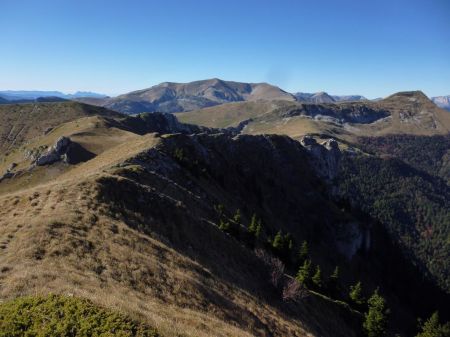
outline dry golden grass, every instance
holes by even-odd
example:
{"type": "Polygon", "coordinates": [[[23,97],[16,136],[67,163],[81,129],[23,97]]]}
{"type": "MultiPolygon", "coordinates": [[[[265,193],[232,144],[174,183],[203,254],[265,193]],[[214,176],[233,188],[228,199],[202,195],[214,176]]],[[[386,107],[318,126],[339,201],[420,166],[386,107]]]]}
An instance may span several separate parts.
{"type": "Polygon", "coordinates": [[[43,148],[45,152],[47,148],[53,146],[57,140],[62,136],[70,137],[71,140],[79,144],[92,153],[98,155],[121,144],[126,144],[142,137],[137,134],[111,126],[108,121],[103,117],[95,116],[77,119],[60,125],[47,134],[36,137],[20,147],[13,150],[6,156],[0,157],[0,174],[3,174],[12,163],[18,164],[14,171],[17,172],[23,170],[24,173],[14,179],[6,179],[0,185],[0,193],[13,192],[23,188],[29,188],[36,185],[55,180],[60,175],[78,166],[61,164],[62,163],[44,167],[37,167],[31,171],[28,171],[32,163],[30,158],[25,157],[26,152],[34,149],[43,148]]]}
{"type": "Polygon", "coordinates": [[[224,104],[199,110],[175,114],[179,121],[184,123],[195,124],[208,127],[221,128],[238,125],[241,121],[267,114],[280,106],[286,106],[294,103],[283,101],[257,101],[255,102],[241,102],[224,104]]]}
{"type": "Polygon", "coordinates": [[[12,104],[0,105],[0,153],[8,152],[28,141],[36,137],[40,137],[48,128],[54,127],[66,122],[74,120],[81,117],[98,115],[102,116],[119,117],[122,115],[100,107],[96,107],[76,102],[67,101],[69,102],[40,103],[12,104]]]}
{"type": "Polygon", "coordinates": [[[260,279],[261,272],[252,253],[211,224],[201,223],[202,209],[190,191],[181,191],[179,186],[157,177],[145,185],[118,175],[118,165],[143,152],[153,151],[167,136],[159,137],[154,134],[139,136],[112,126],[102,117],[87,117],[63,124],[44,136],[36,138],[26,146],[52,145],[59,136],[68,136],[96,154],[95,158],[73,167],[61,163],[35,169],[28,175],[0,183],[0,300],[26,295],[54,293],[67,294],[88,298],[98,304],[117,309],[148,322],[166,336],[295,336],[332,335],[335,330],[344,331],[349,328],[338,319],[327,319],[337,315],[340,309],[315,298],[287,307],[279,298],[274,298],[273,290],[267,280],[260,279]],[[143,196],[146,209],[160,209],[165,216],[151,218],[132,208],[127,208],[126,199],[132,196],[143,196]],[[170,232],[187,246],[205,248],[201,257],[190,248],[181,248],[164,236],[164,232],[170,232]],[[107,189],[119,195],[124,204],[105,199],[107,189]],[[129,224],[138,220],[153,230],[145,232],[136,229],[129,224]],[[161,218],[172,214],[180,214],[182,221],[168,222],[161,218]],[[145,193],[152,196],[145,200],[145,193]]]}
{"type": "Polygon", "coordinates": [[[98,202],[96,176],[83,182],[64,181],[1,197],[0,226],[0,298],[6,299],[24,295],[52,293],[71,294],[91,299],[96,303],[121,310],[149,322],[166,336],[177,336],[183,333],[188,336],[240,336],[265,335],[265,327],[258,326],[261,321],[282,335],[299,336],[305,335],[299,322],[283,319],[279,312],[253,296],[222,281],[196,262],[182,255],[160,241],[131,229],[121,221],[110,217],[104,205],[98,202]],[[225,298],[233,306],[223,306],[213,298],[225,298]],[[210,275],[207,279],[204,274],[210,275]]]}

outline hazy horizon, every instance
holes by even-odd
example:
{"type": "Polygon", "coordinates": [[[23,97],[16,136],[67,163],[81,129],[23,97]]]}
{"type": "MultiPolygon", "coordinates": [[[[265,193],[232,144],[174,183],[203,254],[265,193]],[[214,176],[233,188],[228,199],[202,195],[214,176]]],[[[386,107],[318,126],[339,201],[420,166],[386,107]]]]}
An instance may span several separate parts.
{"type": "Polygon", "coordinates": [[[226,6],[205,1],[178,2],[108,1],[61,3],[55,0],[33,1],[7,1],[2,3],[0,26],[3,42],[0,48],[2,59],[0,66],[0,90],[51,90],[72,93],[78,91],[90,91],[113,96],[153,86],[162,82],[188,82],[216,77],[239,82],[267,82],[290,92],[316,92],[323,91],[336,95],[360,94],[368,98],[384,97],[399,91],[421,90],[430,97],[450,94],[450,3],[444,0],[422,1],[379,1],[375,3],[362,3],[358,1],[324,1],[316,2],[282,1],[264,5],[252,0],[243,2],[229,1],[226,6]]]}

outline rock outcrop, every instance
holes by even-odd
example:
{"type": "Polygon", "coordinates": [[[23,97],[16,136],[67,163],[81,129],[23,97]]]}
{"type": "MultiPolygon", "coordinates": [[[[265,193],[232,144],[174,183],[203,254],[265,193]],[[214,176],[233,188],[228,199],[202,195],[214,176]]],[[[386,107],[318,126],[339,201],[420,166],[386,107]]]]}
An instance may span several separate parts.
{"type": "Polygon", "coordinates": [[[361,102],[350,102],[352,103],[329,104],[301,104],[294,108],[288,110],[282,113],[281,117],[286,118],[286,117],[305,116],[317,119],[327,119],[335,122],[336,123],[358,123],[365,124],[372,123],[380,119],[390,116],[390,113],[385,109],[374,106],[370,106],[361,102]]]}
{"type": "Polygon", "coordinates": [[[337,141],[333,139],[330,139],[320,144],[312,137],[308,136],[304,136],[299,142],[312,154],[313,158],[312,163],[315,169],[317,174],[321,177],[329,181],[334,179],[338,172],[339,163],[341,156],[341,152],[337,141]]]}
{"type": "Polygon", "coordinates": [[[342,225],[338,225],[335,231],[336,234],[335,239],[335,243],[337,248],[339,252],[349,260],[360,250],[365,252],[369,251],[370,247],[370,232],[369,228],[363,228],[360,223],[356,222],[350,222],[342,225]]]}
{"type": "Polygon", "coordinates": [[[180,123],[173,114],[160,112],[155,112],[151,113],[142,113],[138,115],[128,117],[121,122],[126,126],[129,127],[131,131],[142,135],[144,134],[156,132],[162,134],[170,134],[177,133],[190,134],[203,132],[208,130],[208,128],[195,125],[180,123]]]}
{"type": "Polygon", "coordinates": [[[72,142],[69,137],[63,137],[59,138],[53,146],[45,153],[39,156],[34,162],[37,166],[42,166],[51,164],[55,162],[63,160],[63,161],[67,162],[68,159],[67,154],[69,148],[72,142]]]}

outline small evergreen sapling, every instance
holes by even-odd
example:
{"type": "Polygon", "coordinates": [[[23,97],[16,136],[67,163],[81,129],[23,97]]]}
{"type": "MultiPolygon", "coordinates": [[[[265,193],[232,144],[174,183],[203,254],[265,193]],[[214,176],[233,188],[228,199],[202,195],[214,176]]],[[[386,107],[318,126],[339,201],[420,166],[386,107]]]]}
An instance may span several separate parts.
{"type": "Polygon", "coordinates": [[[311,261],[309,260],[305,260],[305,261],[301,267],[300,267],[296,276],[297,281],[302,285],[308,285],[310,280],[311,266],[311,261]]]}
{"type": "Polygon", "coordinates": [[[353,303],[358,305],[360,306],[364,303],[364,299],[362,295],[362,287],[361,282],[357,282],[355,285],[351,286],[350,287],[349,297],[353,303]]]}
{"type": "Polygon", "coordinates": [[[300,248],[298,256],[300,265],[302,264],[308,259],[309,255],[309,250],[307,241],[303,241],[303,242],[300,248]]]}
{"type": "Polygon", "coordinates": [[[379,337],[386,336],[387,332],[387,327],[389,310],[387,308],[385,299],[378,293],[378,289],[376,289],[372,296],[368,299],[368,311],[365,315],[365,320],[363,324],[364,329],[368,337],[379,337]]]}
{"type": "Polygon", "coordinates": [[[321,270],[319,265],[317,265],[315,273],[312,278],[312,281],[315,287],[315,288],[320,289],[322,288],[322,281],[321,270]]]}

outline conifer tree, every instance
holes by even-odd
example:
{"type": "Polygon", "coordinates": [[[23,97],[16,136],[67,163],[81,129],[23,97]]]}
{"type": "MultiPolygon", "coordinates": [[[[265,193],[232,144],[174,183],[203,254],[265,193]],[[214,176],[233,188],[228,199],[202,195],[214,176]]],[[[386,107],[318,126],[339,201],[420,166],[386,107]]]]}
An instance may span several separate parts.
{"type": "Polygon", "coordinates": [[[255,234],[257,230],[258,222],[256,215],[257,214],[253,214],[251,220],[251,221],[248,227],[248,232],[252,234],[255,234]]]}
{"type": "Polygon", "coordinates": [[[297,281],[301,284],[303,285],[307,285],[309,283],[311,270],[311,261],[309,260],[305,260],[305,261],[301,267],[300,267],[296,276],[297,281]]]}
{"type": "Polygon", "coordinates": [[[259,220],[256,227],[255,236],[256,238],[260,238],[263,230],[262,224],[261,220],[259,220]]]}
{"type": "Polygon", "coordinates": [[[312,281],[315,287],[319,289],[322,288],[322,283],[321,270],[319,265],[317,265],[315,273],[313,277],[312,276],[312,281]]]}
{"type": "Polygon", "coordinates": [[[328,284],[328,288],[333,292],[337,291],[339,279],[339,268],[340,267],[336,266],[333,272],[329,277],[328,284]]]}
{"type": "Polygon", "coordinates": [[[218,213],[219,217],[222,217],[224,214],[224,206],[223,204],[219,204],[214,206],[215,211],[218,213]]]}
{"type": "Polygon", "coordinates": [[[439,322],[439,314],[437,311],[432,314],[430,318],[420,326],[421,332],[415,337],[449,337],[450,335],[450,324],[449,322],[445,324],[441,325],[439,322]]]}
{"type": "Polygon", "coordinates": [[[222,219],[220,219],[219,224],[219,229],[220,229],[225,232],[229,232],[230,230],[230,223],[222,219]]]}
{"type": "Polygon", "coordinates": [[[240,224],[241,222],[241,214],[240,209],[237,209],[235,214],[233,218],[233,220],[236,224],[240,224]]]}
{"type": "Polygon", "coordinates": [[[288,241],[288,250],[291,252],[293,248],[294,244],[292,239],[289,238],[288,241]]]}
{"type": "Polygon", "coordinates": [[[301,246],[299,252],[299,256],[298,254],[300,264],[304,263],[308,258],[309,254],[308,244],[307,241],[303,241],[302,245],[301,246]]]}
{"type": "Polygon", "coordinates": [[[350,289],[349,296],[353,303],[358,304],[356,305],[361,305],[364,303],[364,299],[362,295],[362,287],[361,282],[357,282],[354,286],[350,286],[350,289]]]}
{"type": "Polygon", "coordinates": [[[386,302],[384,298],[378,294],[378,288],[368,300],[368,311],[365,315],[365,320],[363,324],[364,329],[368,337],[379,337],[386,336],[387,332],[387,327],[388,317],[389,311],[386,306],[386,302]]]}
{"type": "Polygon", "coordinates": [[[284,239],[281,231],[278,231],[274,238],[273,243],[272,241],[272,246],[276,251],[281,252],[284,247],[284,239]]]}

